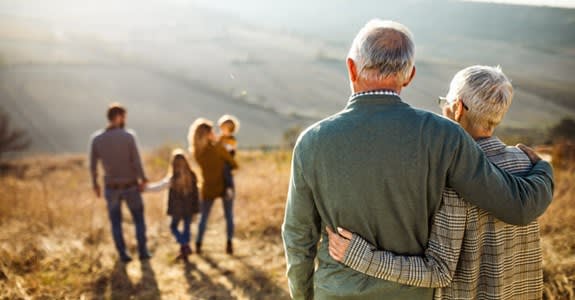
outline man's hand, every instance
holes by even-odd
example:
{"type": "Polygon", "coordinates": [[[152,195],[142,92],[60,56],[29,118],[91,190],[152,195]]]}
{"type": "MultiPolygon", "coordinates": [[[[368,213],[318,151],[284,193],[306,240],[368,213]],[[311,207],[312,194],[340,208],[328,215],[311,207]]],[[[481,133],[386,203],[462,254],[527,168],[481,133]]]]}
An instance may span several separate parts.
{"type": "Polygon", "coordinates": [[[93,188],[93,190],[97,198],[100,198],[101,196],[101,189],[99,185],[95,185],[93,188]]]}
{"type": "Polygon", "coordinates": [[[533,165],[534,164],[535,164],[541,160],[541,159],[537,153],[531,148],[523,144],[517,144],[516,147],[523,151],[530,159],[533,165]]]}
{"type": "Polygon", "coordinates": [[[140,193],[144,192],[147,186],[148,182],[148,181],[149,180],[146,179],[142,180],[139,186],[139,189],[140,193]]]}
{"type": "Polygon", "coordinates": [[[331,257],[338,262],[342,262],[345,256],[345,254],[351,242],[353,235],[352,233],[342,228],[337,228],[339,234],[335,233],[329,227],[325,227],[328,234],[329,244],[329,252],[331,257]]]}

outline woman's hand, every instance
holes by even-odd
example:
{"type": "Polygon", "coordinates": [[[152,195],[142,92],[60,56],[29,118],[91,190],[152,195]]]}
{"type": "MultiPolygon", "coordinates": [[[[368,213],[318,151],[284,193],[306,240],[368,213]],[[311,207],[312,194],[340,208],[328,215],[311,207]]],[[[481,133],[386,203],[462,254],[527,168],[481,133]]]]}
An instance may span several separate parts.
{"type": "Polygon", "coordinates": [[[337,227],[338,233],[333,232],[328,226],[326,229],[328,234],[329,246],[329,253],[332,258],[338,262],[342,262],[345,256],[346,251],[350,244],[353,234],[350,232],[342,228],[337,227]]]}

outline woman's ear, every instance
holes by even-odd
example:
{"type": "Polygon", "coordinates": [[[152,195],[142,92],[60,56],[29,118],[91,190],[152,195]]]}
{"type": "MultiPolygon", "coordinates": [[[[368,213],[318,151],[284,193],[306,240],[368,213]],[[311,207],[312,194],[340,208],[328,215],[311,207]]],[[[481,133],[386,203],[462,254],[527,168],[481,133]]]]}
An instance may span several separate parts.
{"type": "Polygon", "coordinates": [[[454,119],[456,122],[460,122],[464,114],[464,109],[463,102],[460,100],[459,100],[454,103],[453,111],[454,113],[454,119]]]}

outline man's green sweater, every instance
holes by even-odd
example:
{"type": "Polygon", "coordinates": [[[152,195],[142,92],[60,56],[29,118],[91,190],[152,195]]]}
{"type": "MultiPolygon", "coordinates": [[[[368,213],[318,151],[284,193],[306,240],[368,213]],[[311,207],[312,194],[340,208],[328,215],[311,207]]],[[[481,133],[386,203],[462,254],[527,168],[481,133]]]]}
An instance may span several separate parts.
{"type": "Polygon", "coordinates": [[[401,255],[422,255],[427,244],[431,221],[440,204],[442,191],[447,186],[453,187],[466,200],[510,224],[527,224],[542,214],[552,200],[553,185],[552,170],[549,164],[542,161],[536,164],[526,178],[515,177],[490,164],[481,150],[468,134],[456,123],[429,112],[413,108],[394,95],[363,95],[350,100],[344,110],[308,128],[300,137],[294,149],[291,178],[282,233],[287,257],[289,286],[294,299],[431,299],[434,290],[407,286],[375,278],[356,272],[333,260],[328,253],[325,226],[341,226],[359,234],[379,249],[389,250],[401,255]],[[316,256],[320,264],[316,267],[315,262],[316,256]]]}

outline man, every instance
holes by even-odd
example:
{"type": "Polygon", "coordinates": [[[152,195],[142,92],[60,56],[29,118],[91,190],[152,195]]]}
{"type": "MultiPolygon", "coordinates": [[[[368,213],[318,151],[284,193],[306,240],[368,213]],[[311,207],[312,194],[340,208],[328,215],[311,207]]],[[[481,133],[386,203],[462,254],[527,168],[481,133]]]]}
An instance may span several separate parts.
{"type": "Polygon", "coordinates": [[[406,286],[368,276],[341,265],[329,256],[325,227],[336,228],[341,225],[357,233],[378,248],[385,249],[404,255],[423,255],[430,231],[429,225],[441,202],[441,195],[447,184],[454,188],[471,203],[483,208],[504,221],[515,224],[528,224],[543,212],[552,199],[552,170],[548,163],[539,160],[525,178],[512,176],[491,165],[474,141],[455,123],[432,113],[412,108],[399,97],[401,90],[409,85],[415,74],[414,61],[414,47],[410,32],[402,25],[394,22],[377,20],[368,23],[358,34],[352,45],[347,62],[352,95],[344,110],[308,128],[299,138],[293,153],[292,171],[284,221],[282,231],[287,259],[289,284],[292,298],[300,299],[432,299],[433,289],[406,286]],[[319,263],[315,271],[316,255],[319,263]]]}
{"type": "MultiPolygon", "coordinates": [[[[331,256],[358,271],[383,279],[421,287],[443,287],[435,291],[435,299],[541,299],[543,290],[542,257],[539,239],[539,227],[536,221],[524,226],[515,226],[504,223],[485,211],[464,201],[453,190],[449,189],[443,193],[443,203],[435,217],[425,256],[406,257],[383,251],[377,251],[360,237],[341,229],[342,237],[328,230],[331,256]]],[[[447,97],[442,99],[443,115],[459,123],[472,136],[491,162],[503,169],[515,174],[526,174],[531,168],[531,161],[527,155],[515,147],[508,147],[492,134],[501,121],[512,101],[513,90],[510,82],[500,69],[484,66],[472,66],[459,71],[453,79],[447,97]]]]}
{"type": "Polygon", "coordinates": [[[122,229],[122,214],[121,203],[125,200],[131,213],[136,229],[136,237],[138,242],[139,258],[143,260],[151,258],[146,245],[146,229],[144,217],[144,209],[141,192],[147,181],[141,161],[134,134],[124,129],[127,113],[125,108],[118,104],[112,104],[109,108],[107,114],[109,124],[106,129],[95,133],[92,138],[90,156],[90,168],[94,191],[97,197],[101,197],[101,188],[98,182],[98,162],[101,161],[104,169],[105,194],[114,241],[121,260],[126,263],[133,259],[127,254],[122,229]]]}

